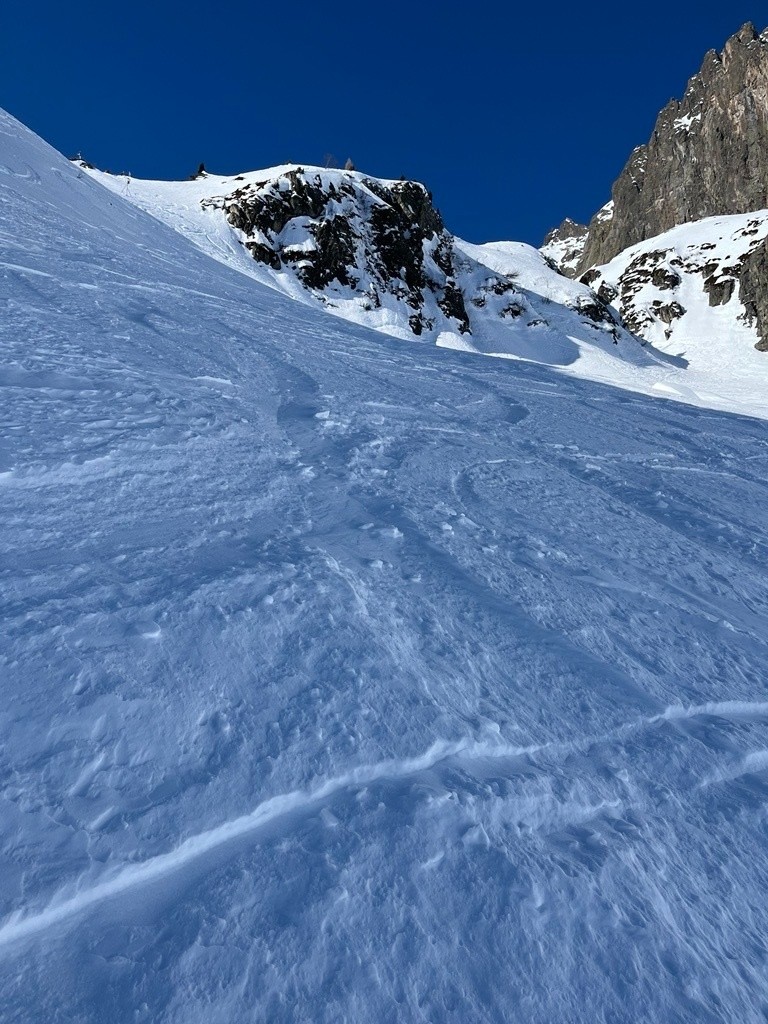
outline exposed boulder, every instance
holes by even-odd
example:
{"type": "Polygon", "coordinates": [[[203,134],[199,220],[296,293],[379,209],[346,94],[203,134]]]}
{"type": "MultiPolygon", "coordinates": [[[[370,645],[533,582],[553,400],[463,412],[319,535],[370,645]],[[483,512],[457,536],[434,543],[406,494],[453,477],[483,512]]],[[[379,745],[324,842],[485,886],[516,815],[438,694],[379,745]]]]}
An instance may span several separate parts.
{"type": "Polygon", "coordinates": [[[704,280],[704,289],[709,298],[709,306],[714,307],[724,305],[731,301],[736,285],[736,279],[730,275],[718,274],[712,274],[704,280]]]}

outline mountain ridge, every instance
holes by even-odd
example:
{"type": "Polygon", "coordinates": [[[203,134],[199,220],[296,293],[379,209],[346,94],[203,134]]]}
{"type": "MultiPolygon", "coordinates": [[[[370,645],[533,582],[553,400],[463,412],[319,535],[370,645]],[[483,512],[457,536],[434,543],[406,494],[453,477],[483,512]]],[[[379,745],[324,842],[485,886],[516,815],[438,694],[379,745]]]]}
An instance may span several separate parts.
{"type": "Polygon", "coordinates": [[[212,254],[301,301],[321,305],[328,312],[406,340],[420,341],[489,354],[570,363],[585,349],[599,349],[611,358],[647,363],[654,360],[622,326],[618,317],[588,286],[567,280],[532,247],[517,242],[514,256],[499,264],[498,253],[462,241],[447,229],[425,185],[404,180],[378,179],[357,171],[287,165],[225,177],[210,174],[185,182],[154,182],[109,175],[81,162],[82,171],[185,233],[212,254]]]}

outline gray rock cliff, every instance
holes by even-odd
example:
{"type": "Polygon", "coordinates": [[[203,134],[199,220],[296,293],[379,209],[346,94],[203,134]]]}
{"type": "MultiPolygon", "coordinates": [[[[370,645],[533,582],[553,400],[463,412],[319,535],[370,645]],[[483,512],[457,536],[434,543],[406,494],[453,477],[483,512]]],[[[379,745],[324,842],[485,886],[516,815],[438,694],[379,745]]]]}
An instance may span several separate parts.
{"type": "Polygon", "coordinates": [[[690,80],[682,100],[671,100],[659,115],[650,142],[635,149],[612,189],[613,209],[609,218],[601,210],[590,222],[588,236],[574,275],[578,276],[590,267],[604,264],[627,248],[678,225],[711,216],[751,212],[768,206],[768,30],[760,34],[748,23],[726,43],[722,53],[708,52],[699,73],[690,80]]]}

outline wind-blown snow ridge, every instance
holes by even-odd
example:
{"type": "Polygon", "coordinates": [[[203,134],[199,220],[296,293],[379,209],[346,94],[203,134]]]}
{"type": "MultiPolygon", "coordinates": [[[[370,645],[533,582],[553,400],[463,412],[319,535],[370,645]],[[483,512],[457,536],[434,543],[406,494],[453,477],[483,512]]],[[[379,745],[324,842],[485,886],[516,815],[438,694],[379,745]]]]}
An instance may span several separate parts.
{"type": "MultiPolygon", "coordinates": [[[[545,751],[554,752],[585,750],[597,743],[624,737],[668,720],[691,719],[704,716],[753,720],[768,717],[768,702],[726,701],[689,706],[670,706],[658,714],[623,725],[607,733],[566,741],[518,746],[501,742],[453,741],[437,740],[421,756],[400,760],[387,760],[376,764],[360,766],[309,789],[298,789],[268,798],[251,812],[187,839],[168,852],[122,869],[112,877],[58,901],[54,900],[46,909],[33,913],[16,912],[0,926],[0,951],[46,931],[71,919],[86,914],[92,908],[130,891],[182,872],[196,862],[245,838],[255,838],[267,826],[290,816],[312,814],[343,791],[359,790],[373,783],[416,778],[446,762],[468,768],[475,762],[524,757],[545,751]]],[[[747,756],[745,766],[762,767],[761,751],[747,756]]]]}
{"type": "Polygon", "coordinates": [[[692,718],[705,715],[736,719],[743,718],[749,720],[768,716],[768,702],[727,701],[711,702],[697,706],[671,706],[658,718],[677,719],[692,718]]]}
{"type": "Polygon", "coordinates": [[[0,948],[32,936],[83,912],[97,904],[178,871],[209,853],[246,836],[251,836],[272,822],[296,812],[311,812],[343,789],[363,786],[383,778],[400,779],[422,772],[464,749],[462,744],[437,742],[419,757],[399,762],[387,761],[377,765],[361,766],[322,784],[313,790],[296,790],[267,799],[250,813],[195,836],[191,836],[174,849],[140,864],[123,869],[114,877],[52,905],[40,913],[13,917],[0,927],[0,948]]]}

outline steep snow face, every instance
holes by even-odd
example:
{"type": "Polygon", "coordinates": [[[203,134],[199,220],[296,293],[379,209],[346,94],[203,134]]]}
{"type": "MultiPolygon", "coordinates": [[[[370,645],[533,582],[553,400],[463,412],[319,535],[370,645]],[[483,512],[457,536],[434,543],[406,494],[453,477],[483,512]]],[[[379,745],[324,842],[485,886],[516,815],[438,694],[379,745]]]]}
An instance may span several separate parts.
{"type": "Polygon", "coordinates": [[[520,247],[521,264],[516,263],[512,249],[502,271],[481,257],[481,248],[463,243],[447,231],[424,186],[413,182],[375,179],[356,172],[287,166],[225,178],[205,174],[189,182],[130,181],[88,169],[97,179],[191,238],[209,253],[302,301],[321,305],[330,313],[403,339],[429,341],[442,346],[563,365],[575,363],[582,351],[602,353],[633,365],[650,365],[654,361],[621,326],[617,316],[585,286],[563,287],[560,276],[528,247],[520,247]],[[537,261],[534,275],[525,270],[537,261]]]}
{"type": "Polygon", "coordinates": [[[759,1021],[765,1005],[768,759],[766,680],[768,424],[580,382],[539,365],[484,359],[389,338],[298,303],[228,267],[86,176],[4,114],[0,116],[0,437],[0,665],[0,986],[3,1021],[147,1024],[404,1022],[577,1021],[654,1022],[759,1021]]]}
{"type": "Polygon", "coordinates": [[[755,306],[749,285],[752,259],[768,239],[768,211],[712,218],[679,227],[628,249],[606,265],[589,270],[584,278],[606,302],[613,303],[632,332],[652,342],[658,350],[685,357],[695,369],[706,370],[712,376],[739,378],[747,385],[751,379],[763,388],[768,402],[768,354],[755,350],[766,347],[757,330],[759,308],[755,306]]]}

